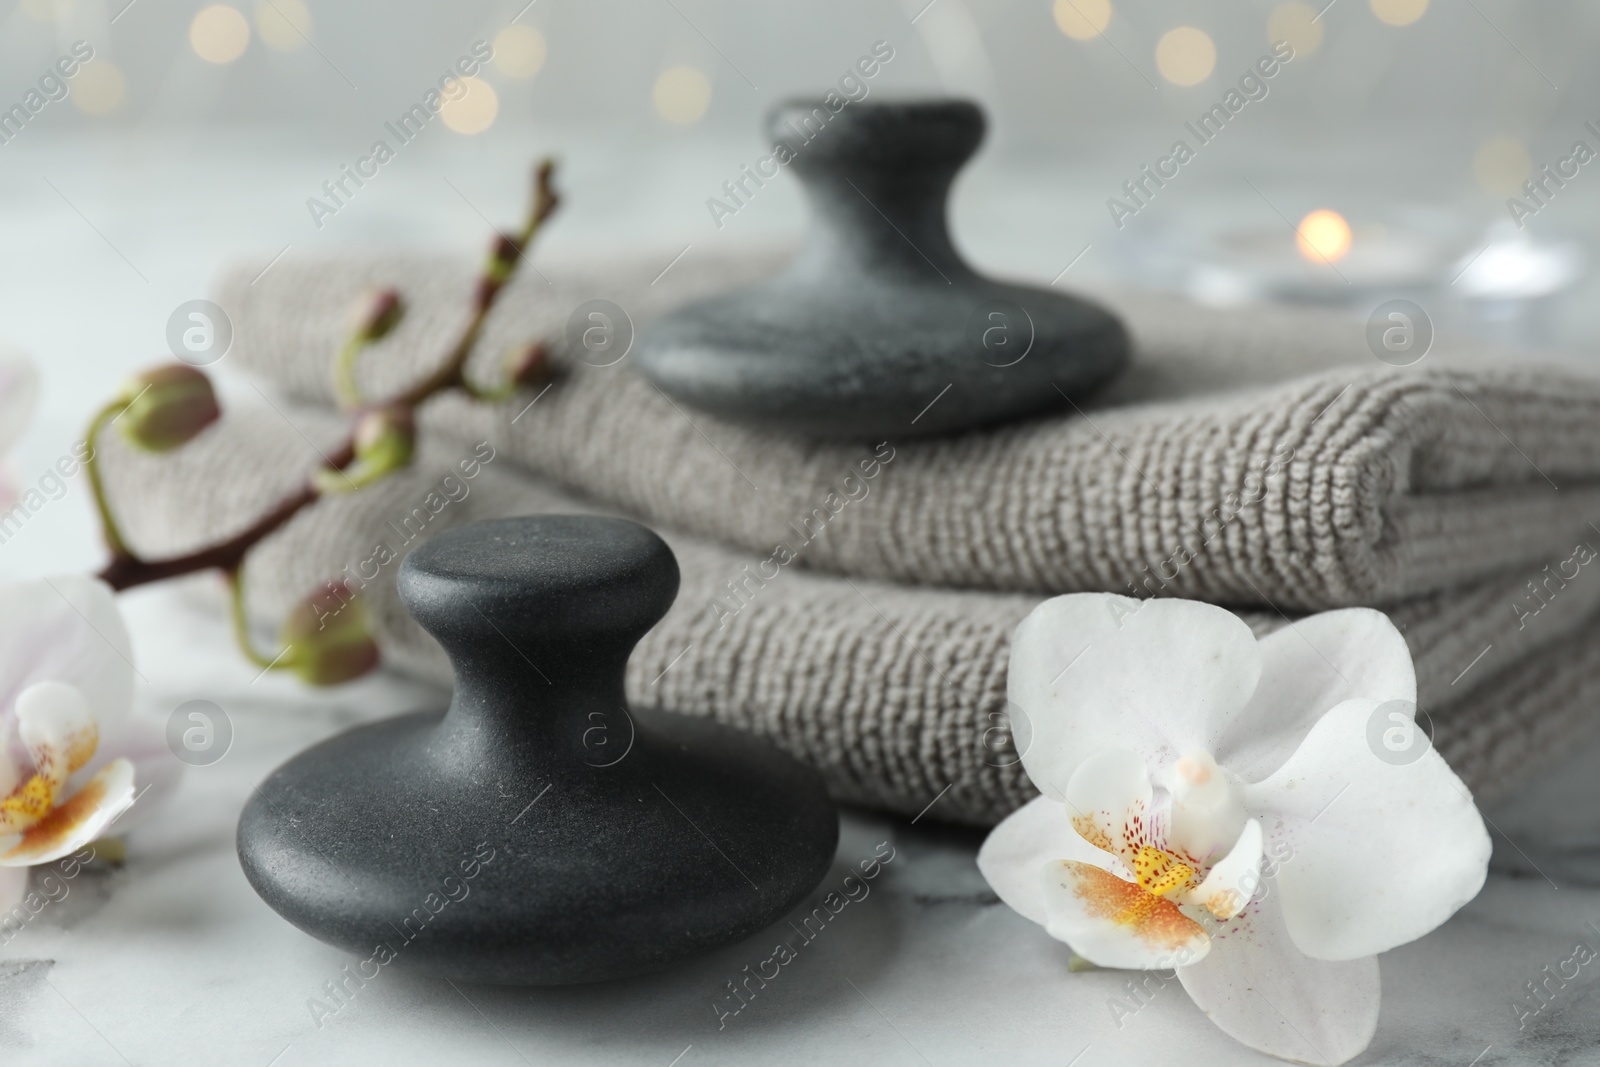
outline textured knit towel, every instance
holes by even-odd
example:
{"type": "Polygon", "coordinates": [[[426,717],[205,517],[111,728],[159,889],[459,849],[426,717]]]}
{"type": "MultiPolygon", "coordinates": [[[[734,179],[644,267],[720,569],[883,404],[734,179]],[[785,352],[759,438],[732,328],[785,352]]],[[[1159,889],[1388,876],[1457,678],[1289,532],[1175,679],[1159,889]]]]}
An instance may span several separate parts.
{"type": "MultiPolygon", "coordinates": [[[[767,553],[743,552],[663,529],[679,560],[684,581],[675,607],[642,641],[628,667],[627,692],[633,704],[708,716],[765,735],[820,770],[838,798],[914,814],[939,797],[929,817],[994,823],[1033,794],[1006,741],[1005,678],[1010,631],[1039,598],[1035,595],[911,587],[808,571],[794,565],[761,568],[767,553]]],[[[1544,577],[1537,600],[1526,589],[1527,574],[1512,573],[1461,591],[1419,598],[1391,610],[1416,656],[1422,708],[1434,722],[1436,745],[1482,800],[1499,798],[1560,755],[1593,722],[1600,684],[1600,579],[1571,543],[1550,561],[1558,573],[1584,568],[1571,580],[1544,577]]],[[[393,583],[400,556],[423,538],[465,521],[543,511],[595,510],[524,475],[507,454],[477,442],[453,443],[435,436],[414,467],[359,493],[326,498],[257,549],[246,570],[247,602],[261,621],[280,619],[292,602],[334,577],[364,583],[388,664],[422,677],[449,682],[444,654],[403,612],[393,583]]],[[[334,415],[282,405],[233,412],[189,447],[164,457],[130,454],[109,440],[104,450],[113,501],[136,549],[152,557],[176,554],[237,531],[298,483],[343,430],[334,415]]],[[[1271,609],[1243,614],[1259,633],[1284,623],[1271,609]]],[[[867,485],[893,478],[896,456],[867,485]]],[[[854,502],[832,522],[843,529],[854,502]]]]}
{"type": "MultiPolygon", "coordinates": [[[[1169,594],[1288,610],[1390,603],[1479,581],[1513,567],[1532,573],[1569,550],[1600,505],[1600,379],[1521,363],[1504,353],[1468,354],[1441,344],[1414,367],[1388,368],[1369,352],[1360,322],[1265,308],[1222,312],[1151,297],[1109,296],[1136,339],[1133,370],[1082,410],[951,440],[887,442],[895,454],[860,501],[859,463],[872,461],[875,445],[824,444],[733,426],[674,404],[621,362],[602,369],[572,358],[567,319],[590,297],[609,298],[641,326],[667,306],[750,279],[779,263],[778,253],[715,253],[696,246],[663,273],[671,253],[584,265],[535,260],[499,302],[479,354],[489,368],[504,347],[534,338],[549,339],[571,371],[536,401],[493,407],[452,399],[430,406],[424,426],[460,440],[487,440],[524,468],[651,521],[747,548],[763,559],[785,544],[806,568],[944,586],[1040,592],[1158,588],[1169,594]]],[[[431,258],[371,254],[356,258],[246,266],[225,278],[218,298],[234,319],[237,341],[228,361],[304,403],[330,404],[329,362],[356,296],[374,284],[396,284],[412,305],[405,323],[363,359],[360,376],[374,396],[389,393],[436,363],[465,318],[475,267],[431,258]]]]}

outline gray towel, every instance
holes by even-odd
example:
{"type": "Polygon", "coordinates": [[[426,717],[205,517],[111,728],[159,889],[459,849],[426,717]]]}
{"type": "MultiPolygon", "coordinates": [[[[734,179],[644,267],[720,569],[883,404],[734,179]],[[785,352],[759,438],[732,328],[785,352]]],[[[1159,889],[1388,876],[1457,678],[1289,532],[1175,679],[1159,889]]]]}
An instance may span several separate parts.
{"type": "MultiPolygon", "coordinates": [[[[738,550],[663,528],[681,564],[683,584],[675,607],[643,640],[629,664],[627,688],[632,703],[714,718],[765,735],[820,770],[838,798],[915,815],[938,798],[928,817],[982,824],[996,822],[1034,793],[1005,738],[1005,674],[1010,633],[1040,595],[908,586],[808,571],[794,563],[763,568],[770,553],[738,550]]],[[[1592,710],[1600,691],[1600,579],[1585,567],[1575,579],[1544,584],[1538,600],[1525,587],[1534,573],[1509,572],[1466,589],[1420,597],[1390,610],[1416,656],[1422,709],[1433,719],[1436,745],[1482,800],[1493,801],[1548,765],[1596,720],[1592,710]]],[[[399,557],[422,538],[466,521],[540,511],[605,510],[563,494],[520,470],[510,452],[434,435],[413,467],[359,493],[325,499],[304,512],[253,554],[245,572],[251,614],[266,623],[331,577],[363,579],[388,664],[421,677],[448,683],[449,667],[438,647],[404,613],[393,584],[399,557]]],[[[112,499],[136,549],[151,558],[174,554],[234,533],[295,485],[343,431],[333,414],[279,403],[235,411],[184,450],[164,456],[133,455],[110,439],[103,449],[112,499]]],[[[1282,625],[1285,617],[1270,609],[1242,613],[1259,633],[1282,625]]],[[[814,543],[819,547],[855,521],[852,500],[814,543]]],[[[867,503],[897,474],[898,455],[877,471],[867,503]]],[[[1549,559],[1555,569],[1574,554],[1572,542],[1549,559]]]]}
{"type": "MultiPolygon", "coordinates": [[[[1133,371],[1079,411],[948,440],[888,442],[895,455],[860,501],[852,501],[799,551],[798,566],[857,576],[954,587],[1031,592],[1158,589],[1167,594],[1292,611],[1350,604],[1386,604],[1470,584],[1518,567],[1530,577],[1553,558],[1565,558],[1600,506],[1600,379],[1494,352],[1474,353],[1443,343],[1413,368],[1388,368],[1367,350],[1360,321],[1274,309],[1208,310],[1170,299],[1110,294],[1136,340],[1133,371]]],[[[672,253],[586,263],[534,262],[503,297],[486,330],[478,369],[485,375],[502,348],[536,337],[550,340],[570,372],[533,405],[479,406],[454,397],[429,406],[423,425],[458,440],[488,440],[523,468],[653,522],[746,548],[764,558],[821,522],[859,482],[844,480],[877,445],[822,444],[734,426],[675,405],[622,363],[598,369],[573,358],[566,338],[568,317],[585,299],[610,298],[641,325],[666,307],[772,270],[782,253],[693,249],[663,273],[672,253]]],[[[228,361],[303,403],[330,403],[329,362],[357,294],[376,283],[398,285],[412,306],[402,327],[363,358],[360,377],[374,395],[389,393],[435,364],[465,317],[476,267],[426,256],[369,255],[242,267],[225,278],[218,299],[234,318],[237,340],[228,361]]]]}

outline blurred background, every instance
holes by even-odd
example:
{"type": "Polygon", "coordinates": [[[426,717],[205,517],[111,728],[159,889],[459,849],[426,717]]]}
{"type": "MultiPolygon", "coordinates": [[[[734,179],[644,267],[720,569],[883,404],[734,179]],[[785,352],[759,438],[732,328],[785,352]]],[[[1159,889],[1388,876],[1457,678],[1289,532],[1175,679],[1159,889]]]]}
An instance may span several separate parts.
{"type": "MultiPolygon", "coordinates": [[[[23,484],[71,447],[87,417],[130,370],[168,357],[168,320],[232,259],[314,255],[352,245],[421,245],[476,256],[494,228],[519,218],[532,159],[557,154],[567,200],[542,249],[551,253],[658,250],[663,264],[715,244],[792,238],[805,224],[799,185],[786,174],[740,204],[722,186],[771,150],[760,119],[775,99],[842,88],[865,94],[957,94],[981,100],[992,119],[989,139],[955,186],[950,213],[957,242],[981,269],[1061,286],[1142,285],[1178,290],[1210,302],[1285,300],[1327,304],[1364,319],[1394,297],[1416,300],[1440,330],[1583,358],[1600,342],[1600,303],[1589,265],[1600,236],[1600,107],[1592,49],[1600,34],[1600,6],[1522,0],[815,0],[804,5],[720,0],[458,0],[448,3],[305,0],[0,0],[0,339],[31,353],[46,377],[38,415],[10,460],[23,484]],[[396,124],[434,90],[440,113],[404,132],[396,124]],[[844,83],[864,57],[887,55],[871,76],[844,83]]],[[[98,553],[81,486],[0,552],[0,577],[92,565],[98,553]]]]}

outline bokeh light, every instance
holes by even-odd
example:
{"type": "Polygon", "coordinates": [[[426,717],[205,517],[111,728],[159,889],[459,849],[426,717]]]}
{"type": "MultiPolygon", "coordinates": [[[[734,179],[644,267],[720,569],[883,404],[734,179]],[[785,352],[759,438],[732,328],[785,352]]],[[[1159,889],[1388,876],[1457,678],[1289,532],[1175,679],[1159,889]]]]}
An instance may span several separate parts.
{"type": "Polygon", "coordinates": [[[201,9],[194,17],[190,25],[189,36],[191,46],[198,56],[208,62],[221,65],[233,62],[243,54],[249,42],[250,28],[245,16],[237,9],[223,4],[214,4],[201,9]]]}
{"type": "Polygon", "coordinates": [[[1110,0],[1055,0],[1053,10],[1056,24],[1063,34],[1075,40],[1090,40],[1104,32],[1110,22],[1112,11],[1110,0]]]}
{"type": "Polygon", "coordinates": [[[1212,37],[1196,27],[1182,26],[1169,31],[1159,39],[1156,49],[1156,63],[1161,76],[1173,84],[1186,87],[1196,85],[1209,77],[1215,68],[1216,50],[1212,37]]]}
{"type": "Polygon", "coordinates": [[[88,115],[99,117],[110,115],[120,110],[126,96],[126,81],[119,67],[109,59],[98,56],[81,66],[78,73],[71,83],[70,98],[78,109],[88,115]]]}
{"type": "Polygon", "coordinates": [[[1291,46],[1297,56],[1309,55],[1319,49],[1323,36],[1322,22],[1316,20],[1317,10],[1301,0],[1290,0],[1275,7],[1268,16],[1267,33],[1269,44],[1284,40],[1291,46]]]}
{"type": "Polygon", "coordinates": [[[1335,262],[1348,253],[1352,239],[1351,229],[1344,217],[1332,210],[1320,209],[1310,213],[1303,218],[1298,226],[1297,245],[1302,255],[1314,262],[1335,262]]]}
{"type": "Polygon", "coordinates": [[[1497,135],[1485,138],[1478,146],[1474,155],[1473,168],[1477,184],[1483,190],[1497,196],[1515,196],[1532,172],[1532,160],[1527,148],[1521,140],[1510,136],[1497,135]]]}
{"type": "Polygon", "coordinates": [[[686,66],[674,66],[663,71],[655,82],[652,97],[655,109],[665,119],[679,125],[693,124],[703,117],[709,105],[712,90],[709,78],[701,70],[686,66]]]}
{"type": "Polygon", "coordinates": [[[1393,26],[1407,26],[1421,19],[1428,6],[1428,0],[1369,0],[1371,10],[1380,21],[1393,26]]]}
{"type": "Polygon", "coordinates": [[[266,46],[277,51],[292,51],[303,47],[311,37],[313,23],[309,10],[303,0],[261,0],[256,9],[256,28],[266,46]]]}
{"type": "Polygon", "coordinates": [[[21,0],[20,8],[26,15],[40,22],[48,22],[64,20],[70,16],[75,6],[75,0],[21,0]]]}
{"type": "Polygon", "coordinates": [[[447,127],[455,132],[468,135],[479,133],[493,124],[498,113],[498,98],[492,86],[485,80],[475,77],[460,78],[467,91],[455,99],[445,99],[440,108],[440,115],[447,127]]]}
{"type": "Polygon", "coordinates": [[[493,43],[494,63],[500,71],[510,77],[521,79],[533,77],[543,67],[547,52],[545,39],[538,29],[530,26],[515,25],[506,28],[496,35],[493,43]]]}

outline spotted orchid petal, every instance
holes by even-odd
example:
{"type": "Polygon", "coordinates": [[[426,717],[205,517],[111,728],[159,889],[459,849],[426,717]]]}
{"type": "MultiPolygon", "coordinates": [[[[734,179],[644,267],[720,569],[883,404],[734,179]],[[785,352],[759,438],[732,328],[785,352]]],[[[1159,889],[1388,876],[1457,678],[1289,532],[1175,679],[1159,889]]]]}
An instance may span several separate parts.
{"type": "Polygon", "coordinates": [[[1380,1000],[1379,967],[1374,956],[1334,963],[1304,956],[1285,928],[1277,894],[1269,890],[1213,933],[1210,952],[1199,962],[1178,968],[1177,976],[1193,1001],[1223,1031],[1248,1046],[1291,1061],[1332,1067],[1350,1060],[1366,1048],[1375,1032],[1380,1000]]]}
{"type": "Polygon", "coordinates": [[[98,746],[98,727],[84,695],[68,683],[50,681],[33,684],[21,693],[16,700],[17,731],[33,766],[33,774],[0,797],[0,834],[25,830],[46,817],[61,798],[68,778],[90,760],[98,746]]]}
{"type": "Polygon", "coordinates": [[[1263,833],[1259,819],[1249,819],[1231,850],[1205,874],[1197,885],[1185,891],[1180,898],[1181,903],[1203,906],[1218,920],[1229,920],[1242,911],[1261,885],[1261,867],[1264,851],[1263,833]]]}
{"type": "Polygon", "coordinates": [[[21,833],[0,838],[0,867],[32,866],[51,862],[78,850],[104,835],[113,822],[135,802],[134,767],[127,759],[117,759],[108,764],[81,789],[21,833]]]}
{"type": "Polygon", "coordinates": [[[1291,758],[1267,780],[1246,789],[1245,804],[1269,821],[1268,832],[1292,850],[1276,876],[1288,933],[1305,954],[1327,960],[1354,959],[1395,948],[1436,928],[1479,893],[1486,879],[1491,840],[1466,786],[1431,747],[1409,762],[1389,762],[1372,742],[1374,719],[1395,703],[1362,697],[1340,703],[1320,719],[1291,758]]]}
{"type": "Polygon", "coordinates": [[[1204,929],[1174,902],[1093,864],[1062,859],[1045,865],[1039,876],[1043,886],[1047,918],[1045,928],[1052,937],[1068,943],[1077,954],[1101,967],[1165,969],[1205,958],[1211,942],[1204,929]]]}
{"type": "Polygon", "coordinates": [[[19,736],[33,761],[35,772],[49,781],[58,791],[71,775],[88,763],[99,747],[99,727],[96,717],[83,693],[76,687],[65,682],[47,681],[30,686],[19,694],[15,705],[19,736]]]}
{"type": "Polygon", "coordinates": [[[1132,863],[1142,848],[1151,842],[1146,822],[1154,819],[1152,785],[1144,761],[1132,751],[1114,749],[1094,754],[1080,763],[1067,783],[1063,799],[1072,828],[1089,843],[1099,849],[1132,863]]]}
{"type": "Polygon", "coordinates": [[[1025,770],[1042,793],[1060,799],[1079,762],[1092,753],[1121,748],[1143,754],[1152,774],[1158,773],[1192,750],[1210,750],[1225,725],[1247,704],[1261,670],[1255,635],[1235,614],[1211,605],[1183,600],[1141,600],[1104,594],[1073,594],[1047,600],[1026,617],[1014,634],[1008,677],[1008,697],[1015,709],[1012,722],[1025,770]]]}
{"type": "Polygon", "coordinates": [[[1048,920],[1040,872],[1048,862],[1066,859],[1116,868],[1117,861],[1090,844],[1073,829],[1060,801],[1042,795],[1015,811],[991,831],[979,851],[977,864],[986,881],[1006,905],[1026,918],[1041,925],[1048,920]]]}

